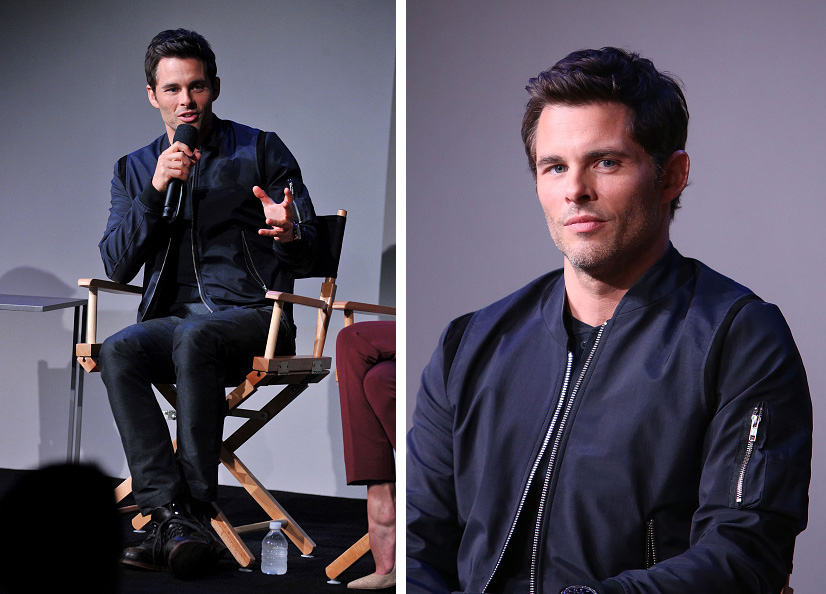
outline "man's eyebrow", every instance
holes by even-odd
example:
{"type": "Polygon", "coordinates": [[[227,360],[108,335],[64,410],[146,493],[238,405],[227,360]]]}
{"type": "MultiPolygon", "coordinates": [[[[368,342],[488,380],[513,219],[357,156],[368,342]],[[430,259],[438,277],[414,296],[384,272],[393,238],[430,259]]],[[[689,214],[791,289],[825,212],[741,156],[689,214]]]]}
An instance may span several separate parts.
{"type": "MultiPolygon", "coordinates": [[[[187,84],[187,87],[191,87],[197,85],[207,85],[207,78],[202,78],[204,79],[199,79],[191,81],[187,84]]],[[[162,89],[169,89],[178,88],[181,86],[180,83],[175,82],[171,82],[161,86],[162,89]]]]}
{"type": "Polygon", "coordinates": [[[608,157],[623,158],[627,158],[630,156],[628,152],[618,148],[603,148],[590,151],[585,154],[589,160],[595,160],[608,157]]]}
{"type": "MultiPolygon", "coordinates": [[[[607,147],[588,151],[585,155],[586,160],[590,161],[608,157],[621,158],[629,158],[629,153],[619,148],[613,148],[607,147]]],[[[538,158],[536,162],[537,166],[542,166],[564,162],[567,160],[561,156],[553,154],[549,154],[538,158]]]]}
{"type": "Polygon", "coordinates": [[[564,161],[563,157],[556,155],[546,155],[537,159],[536,164],[538,166],[542,166],[559,163],[564,161]]]}

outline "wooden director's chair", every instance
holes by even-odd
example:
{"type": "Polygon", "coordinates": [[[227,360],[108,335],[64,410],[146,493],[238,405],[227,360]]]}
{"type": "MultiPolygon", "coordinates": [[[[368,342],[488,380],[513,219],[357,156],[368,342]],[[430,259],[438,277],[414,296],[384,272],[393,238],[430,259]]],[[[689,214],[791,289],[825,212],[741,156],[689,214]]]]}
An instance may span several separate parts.
{"type": "MultiPolygon", "coordinates": [[[[325,573],[330,580],[334,580],[363,556],[370,550],[369,534],[366,534],[325,568],[325,573]]],[[[395,307],[350,301],[338,301],[333,303],[332,309],[343,311],[345,319],[344,323],[345,327],[351,325],[355,322],[355,312],[379,315],[396,315],[395,307]]]]}
{"type": "MultiPolygon", "coordinates": [[[[330,372],[331,358],[322,355],[336,291],[336,282],[346,220],[346,211],[339,210],[336,215],[318,216],[319,259],[313,269],[298,278],[322,278],[320,298],[316,299],[288,293],[268,291],[266,297],[273,300],[273,310],[265,353],[251,362],[251,369],[242,383],[227,395],[228,415],[249,419],[223,441],[219,460],[239,482],[271,519],[281,521],[283,531],[303,554],[310,554],[316,546],[314,542],[235,454],[236,450],[313,383],[321,381],[330,372]],[[311,355],[273,356],[283,307],[287,303],[318,308],[314,345],[311,355]],[[257,411],[237,408],[261,387],[272,384],[284,385],[278,394],[257,411]]],[[[89,290],[88,343],[78,344],[75,349],[78,360],[87,372],[100,371],[98,357],[101,345],[96,341],[98,292],[141,294],[141,287],[94,279],[80,279],[77,284],[89,290]]],[[[269,521],[236,528],[227,519],[214,502],[217,515],[210,523],[241,567],[250,567],[256,559],[238,534],[265,528],[269,521]]],[[[154,384],[156,388],[174,408],[177,392],[172,384],[154,384]]],[[[130,476],[115,489],[116,502],[121,502],[132,490],[130,476]]],[[[152,518],[138,514],[132,520],[133,527],[140,530],[152,518]]],[[[136,505],[122,508],[127,513],[137,510],[136,505]]]]}

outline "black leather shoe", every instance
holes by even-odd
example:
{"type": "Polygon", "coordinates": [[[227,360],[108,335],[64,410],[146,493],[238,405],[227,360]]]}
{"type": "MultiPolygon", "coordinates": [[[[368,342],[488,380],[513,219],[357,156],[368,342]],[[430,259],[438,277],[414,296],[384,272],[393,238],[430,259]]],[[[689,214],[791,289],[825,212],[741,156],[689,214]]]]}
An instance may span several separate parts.
{"type": "Polygon", "coordinates": [[[208,573],[216,564],[218,559],[213,546],[214,539],[202,522],[197,519],[184,506],[174,503],[155,510],[152,515],[153,521],[157,522],[163,534],[164,543],[163,548],[167,566],[172,573],[179,579],[191,579],[208,573]]]}
{"type": "Polygon", "coordinates": [[[158,530],[158,525],[153,522],[151,530],[149,534],[142,543],[136,546],[127,547],[123,551],[119,560],[121,564],[140,569],[159,571],[163,571],[167,570],[166,556],[164,552],[158,530]]]}
{"type": "Polygon", "coordinates": [[[220,556],[214,539],[205,526],[190,513],[186,507],[174,503],[155,509],[152,513],[152,529],[148,537],[138,546],[125,548],[119,562],[128,566],[151,570],[164,570],[168,568],[179,579],[190,579],[205,574],[215,566],[220,556]]]}

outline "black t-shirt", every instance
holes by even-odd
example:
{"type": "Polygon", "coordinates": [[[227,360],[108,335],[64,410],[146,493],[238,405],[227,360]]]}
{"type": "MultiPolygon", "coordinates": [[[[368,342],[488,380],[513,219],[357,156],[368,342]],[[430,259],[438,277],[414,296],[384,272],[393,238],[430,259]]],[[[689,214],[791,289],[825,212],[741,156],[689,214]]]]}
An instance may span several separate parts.
{"type": "Polygon", "coordinates": [[[171,225],[171,242],[167,258],[160,282],[161,293],[158,311],[168,315],[175,305],[200,302],[200,298],[194,264],[194,255],[192,241],[192,204],[185,186],[182,191],[180,209],[175,221],[171,225]]]}

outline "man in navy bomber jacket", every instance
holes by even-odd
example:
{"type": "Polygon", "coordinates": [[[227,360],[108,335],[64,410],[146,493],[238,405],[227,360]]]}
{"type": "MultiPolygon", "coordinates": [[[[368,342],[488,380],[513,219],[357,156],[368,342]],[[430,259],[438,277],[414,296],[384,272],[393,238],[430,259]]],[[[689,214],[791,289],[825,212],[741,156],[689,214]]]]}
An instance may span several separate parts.
{"type": "Polygon", "coordinates": [[[685,152],[688,112],[680,86],[643,57],[613,48],[575,52],[531,80],[522,136],[552,237],[564,256],[563,269],[544,276],[501,301],[451,322],[423,376],[408,442],[407,511],[407,592],[474,592],[722,594],[779,594],[791,569],[795,537],[806,526],[813,415],[805,372],[790,332],[779,310],[737,283],[682,255],[669,243],[669,226],[688,178],[690,160],[685,152]]]}
{"type": "MultiPolygon", "coordinates": [[[[317,254],[315,214],[296,160],[275,133],[267,133],[213,116],[212,104],[221,91],[214,54],[206,40],[195,32],[179,29],[160,32],[149,45],[145,61],[149,102],[160,111],[166,132],[153,143],[118,160],[112,182],[110,215],[100,248],[107,276],[119,282],[130,282],[143,267],[143,294],[136,323],[106,339],[100,351],[101,372],[132,476],[133,494],[142,514],[152,516],[151,533],[142,544],[125,548],[120,561],[128,566],[152,570],[170,569],[177,578],[195,578],[213,567],[220,547],[204,526],[215,512],[210,504],[216,497],[223,422],[226,411],[225,386],[237,383],[254,358],[264,352],[273,305],[264,297],[267,290],[293,291],[294,276],[311,268],[317,254]],[[154,382],[177,384],[177,452],[173,451],[165,421],[150,385],[154,382]],[[164,216],[165,194],[174,179],[183,185],[173,214],[164,216]],[[198,135],[192,147],[175,136],[181,124],[193,126],[198,135]]],[[[294,354],[295,329],[289,308],[285,308],[275,353],[294,354]]]]}

